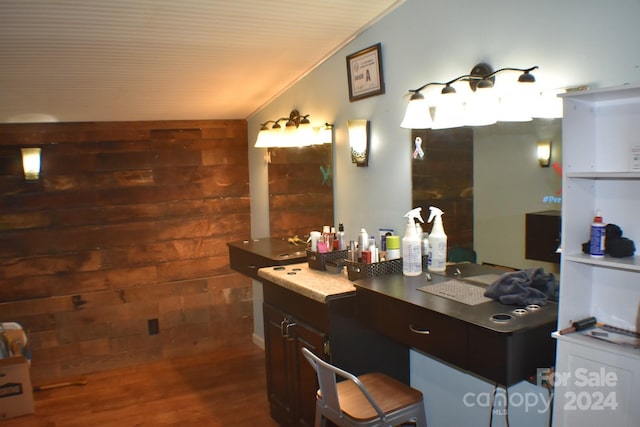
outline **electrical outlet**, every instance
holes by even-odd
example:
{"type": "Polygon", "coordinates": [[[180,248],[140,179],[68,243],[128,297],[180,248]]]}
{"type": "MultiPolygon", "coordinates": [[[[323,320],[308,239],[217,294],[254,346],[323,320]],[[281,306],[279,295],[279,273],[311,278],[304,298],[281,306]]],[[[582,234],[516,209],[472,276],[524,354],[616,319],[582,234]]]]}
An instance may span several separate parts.
{"type": "Polygon", "coordinates": [[[149,335],[158,335],[160,331],[159,330],[159,322],[157,318],[153,318],[155,319],[149,319],[148,322],[148,331],[149,335]]]}

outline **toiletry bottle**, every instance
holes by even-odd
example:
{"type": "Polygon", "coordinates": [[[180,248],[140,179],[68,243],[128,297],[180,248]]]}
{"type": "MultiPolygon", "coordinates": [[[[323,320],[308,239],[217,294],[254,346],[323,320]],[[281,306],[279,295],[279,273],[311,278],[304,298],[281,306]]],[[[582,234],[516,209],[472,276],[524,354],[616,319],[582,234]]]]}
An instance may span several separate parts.
{"type": "Polygon", "coordinates": [[[341,250],[346,250],[347,248],[347,244],[344,229],[344,225],[340,222],[338,229],[337,237],[338,243],[338,249],[341,250]]]}
{"type": "Polygon", "coordinates": [[[422,274],[422,268],[421,245],[422,241],[421,236],[419,236],[415,221],[416,217],[421,222],[425,223],[420,214],[422,208],[418,207],[410,211],[404,215],[408,220],[404,236],[402,240],[403,274],[407,276],[416,276],[422,274]]]}
{"type": "Polygon", "coordinates": [[[446,270],[447,244],[447,236],[445,233],[442,220],[443,211],[436,207],[431,206],[428,222],[433,222],[433,227],[428,239],[429,243],[429,249],[428,270],[436,272],[441,272],[446,270]]]}
{"type": "Polygon", "coordinates": [[[332,246],[333,250],[339,250],[339,243],[335,227],[331,227],[332,243],[333,243],[332,246]]]}
{"type": "Polygon", "coordinates": [[[603,222],[603,220],[599,210],[598,209],[595,216],[591,226],[590,239],[590,253],[591,257],[604,257],[605,251],[605,234],[606,226],[603,222]]]}
{"type": "Polygon", "coordinates": [[[324,242],[326,245],[327,251],[329,252],[333,250],[333,236],[330,231],[330,226],[323,226],[323,231],[322,238],[324,242]]]}
{"type": "Polygon", "coordinates": [[[362,228],[359,233],[357,243],[358,243],[357,254],[358,259],[359,261],[362,257],[362,251],[368,249],[369,237],[367,232],[365,228],[362,228]]]}
{"type": "Polygon", "coordinates": [[[371,253],[371,262],[374,263],[379,262],[378,256],[378,248],[376,243],[375,236],[370,236],[369,245],[369,250],[371,253]]]}
{"type": "Polygon", "coordinates": [[[351,261],[356,262],[358,261],[357,256],[357,245],[355,241],[351,240],[349,243],[348,256],[348,260],[351,261]]]}
{"type": "Polygon", "coordinates": [[[400,240],[399,236],[391,235],[393,236],[386,236],[386,246],[387,248],[386,253],[386,259],[387,261],[400,258],[400,240]]]}

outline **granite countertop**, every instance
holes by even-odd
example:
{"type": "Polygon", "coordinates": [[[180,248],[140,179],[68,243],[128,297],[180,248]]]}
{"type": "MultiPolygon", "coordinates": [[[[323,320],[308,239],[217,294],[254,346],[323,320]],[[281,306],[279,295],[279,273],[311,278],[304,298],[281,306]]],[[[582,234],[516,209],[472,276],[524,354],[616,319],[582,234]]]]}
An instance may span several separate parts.
{"type": "Polygon", "coordinates": [[[335,274],[308,268],[308,263],[293,264],[283,266],[265,267],[258,270],[258,275],[274,283],[304,296],[322,303],[326,303],[328,299],[355,293],[355,286],[348,278],[345,270],[340,274],[335,274]]]}

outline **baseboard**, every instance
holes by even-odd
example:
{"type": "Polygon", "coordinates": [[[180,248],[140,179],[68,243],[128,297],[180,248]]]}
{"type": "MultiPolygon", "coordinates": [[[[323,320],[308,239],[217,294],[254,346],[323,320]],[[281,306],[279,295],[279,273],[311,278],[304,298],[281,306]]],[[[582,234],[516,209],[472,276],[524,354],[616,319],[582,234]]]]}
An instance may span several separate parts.
{"type": "Polygon", "coordinates": [[[264,338],[254,333],[253,336],[253,343],[260,348],[264,350],[265,348],[264,338]]]}

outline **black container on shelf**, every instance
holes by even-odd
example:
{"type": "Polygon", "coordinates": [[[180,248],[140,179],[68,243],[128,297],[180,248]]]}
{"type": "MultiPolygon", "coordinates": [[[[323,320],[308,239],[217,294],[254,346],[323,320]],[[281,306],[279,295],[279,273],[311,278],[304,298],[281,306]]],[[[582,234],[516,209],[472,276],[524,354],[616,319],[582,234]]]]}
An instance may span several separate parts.
{"type": "Polygon", "coordinates": [[[345,263],[349,280],[356,280],[393,274],[402,274],[402,258],[398,258],[391,260],[368,264],[359,262],[349,261],[345,261],[345,263]]]}
{"type": "Polygon", "coordinates": [[[324,253],[320,253],[307,250],[307,259],[309,267],[310,268],[315,270],[326,271],[326,261],[334,261],[347,258],[348,254],[348,250],[335,250],[330,252],[324,253]]]}

